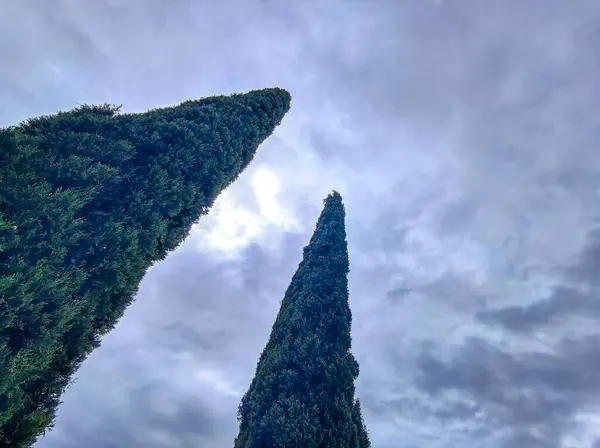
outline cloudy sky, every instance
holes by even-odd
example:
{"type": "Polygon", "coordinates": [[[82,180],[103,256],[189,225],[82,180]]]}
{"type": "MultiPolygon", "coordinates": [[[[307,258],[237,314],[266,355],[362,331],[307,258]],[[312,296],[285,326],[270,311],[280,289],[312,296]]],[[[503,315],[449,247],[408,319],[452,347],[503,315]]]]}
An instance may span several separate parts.
{"type": "Polygon", "coordinates": [[[600,282],[597,271],[600,260],[600,51],[600,5],[597,1],[333,0],[286,2],[250,0],[9,0],[0,2],[0,125],[14,124],[28,117],[85,103],[121,103],[124,111],[139,111],[199,97],[280,85],[294,96],[291,111],[246,172],[225,193],[179,249],[148,272],[135,303],[78,372],[75,384],[66,392],[54,430],[35,446],[39,448],[230,447],[237,431],[236,406],[248,386],[285,289],[297,265],[327,193],[335,187],[343,194],[347,210],[354,351],[362,369],[357,385],[374,448],[599,448],[600,444],[600,282]]]}

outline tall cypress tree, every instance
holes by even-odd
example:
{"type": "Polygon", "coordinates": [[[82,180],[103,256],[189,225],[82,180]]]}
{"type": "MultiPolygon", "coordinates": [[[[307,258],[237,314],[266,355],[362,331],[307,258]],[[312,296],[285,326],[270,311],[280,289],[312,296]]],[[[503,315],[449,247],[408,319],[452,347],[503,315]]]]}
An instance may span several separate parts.
{"type": "Polygon", "coordinates": [[[341,197],[336,191],[328,196],[309,245],[304,248],[304,256],[286,292],[268,342],[259,360],[255,376],[241,402],[238,414],[240,429],[234,445],[239,448],[365,448],[370,446],[359,403],[354,397],[355,391],[354,381],[359,373],[358,364],[351,352],[351,313],[348,302],[348,280],[349,266],[344,219],[345,211],[341,197]]]}
{"type": "Polygon", "coordinates": [[[53,420],[60,396],[74,371],[91,350],[99,345],[99,337],[113,327],[134,296],[146,269],[178,246],[200,215],[205,214],[220,192],[236,178],[252,159],[260,143],[270,135],[289,109],[291,96],[285,90],[273,88],[238,95],[213,97],[137,114],[122,114],[113,106],[83,106],[71,111],[29,120],[21,125],[0,130],[0,447],[16,448],[31,445],[53,420]]]}

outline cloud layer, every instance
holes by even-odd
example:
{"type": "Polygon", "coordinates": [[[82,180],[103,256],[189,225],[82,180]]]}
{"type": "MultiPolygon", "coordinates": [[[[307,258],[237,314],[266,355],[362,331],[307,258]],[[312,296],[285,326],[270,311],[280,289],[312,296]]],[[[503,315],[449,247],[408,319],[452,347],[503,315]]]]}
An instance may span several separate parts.
{"type": "Polygon", "coordinates": [[[600,6],[594,1],[461,1],[299,2],[293,6],[276,2],[116,1],[86,2],[24,0],[0,4],[0,95],[6,100],[0,114],[2,126],[80,103],[114,102],[128,112],[176,103],[190,98],[278,85],[292,91],[293,108],[245,174],[227,191],[180,249],[148,272],[137,299],[118,326],[81,368],[59,411],[56,428],[37,444],[38,448],[231,446],[237,429],[236,407],[251,378],[285,289],[297,265],[327,192],[335,187],[343,194],[348,214],[354,349],[361,367],[358,388],[374,448],[453,447],[598,448],[600,395],[599,308],[598,296],[600,157],[595,149],[600,136],[598,107],[600,66],[600,6]]]}

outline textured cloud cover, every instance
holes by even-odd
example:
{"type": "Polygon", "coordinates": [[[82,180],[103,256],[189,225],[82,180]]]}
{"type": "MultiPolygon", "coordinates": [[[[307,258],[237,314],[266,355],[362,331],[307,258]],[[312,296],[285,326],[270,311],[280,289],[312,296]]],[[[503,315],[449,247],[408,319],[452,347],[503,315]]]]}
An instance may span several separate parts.
{"type": "Polygon", "coordinates": [[[595,1],[309,1],[286,4],[271,1],[111,0],[79,2],[63,0],[11,0],[0,3],[0,95],[4,100],[0,124],[12,124],[29,116],[72,107],[76,103],[115,102],[128,111],[176,103],[185,99],[277,85],[292,91],[292,110],[249,169],[225,194],[179,250],[148,272],[136,301],[100,348],[83,365],[59,412],[56,428],[37,444],[38,448],[179,447],[228,447],[235,436],[237,404],[251,379],[285,289],[299,261],[327,192],[334,187],[343,193],[348,214],[354,349],[361,366],[358,388],[374,448],[454,447],[593,448],[600,447],[600,282],[596,273],[600,260],[600,172],[598,99],[600,95],[600,5],[595,1]]]}

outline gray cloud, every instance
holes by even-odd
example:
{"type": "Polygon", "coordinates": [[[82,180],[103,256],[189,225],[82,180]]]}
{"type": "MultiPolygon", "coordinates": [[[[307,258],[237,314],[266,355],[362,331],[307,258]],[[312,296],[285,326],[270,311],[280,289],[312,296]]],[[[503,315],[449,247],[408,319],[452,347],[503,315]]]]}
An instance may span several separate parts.
{"type": "Polygon", "coordinates": [[[532,333],[546,327],[552,327],[572,317],[578,317],[598,320],[600,316],[600,302],[599,298],[600,286],[596,271],[596,267],[600,261],[600,242],[598,238],[598,229],[593,229],[590,233],[587,243],[576,261],[565,267],[562,277],[562,283],[553,288],[548,297],[524,306],[510,306],[491,310],[487,309],[479,312],[478,316],[482,322],[492,325],[499,325],[516,332],[525,333],[532,333]]]}
{"type": "Polygon", "coordinates": [[[597,393],[600,383],[600,377],[597,373],[600,360],[598,349],[598,336],[583,339],[563,341],[555,353],[541,353],[537,351],[526,351],[517,355],[506,352],[482,340],[472,339],[466,342],[450,360],[444,362],[430,354],[423,354],[419,362],[421,375],[416,383],[418,387],[434,397],[441,397],[445,391],[457,391],[475,403],[465,414],[463,405],[459,403],[457,417],[461,419],[474,419],[479,413],[483,414],[485,423],[497,431],[509,428],[505,446],[521,447],[534,446],[554,447],[561,446],[560,439],[568,429],[577,430],[573,419],[577,411],[589,406],[597,406],[600,400],[597,393]]]}
{"type": "Polygon", "coordinates": [[[72,388],[81,395],[66,400],[59,412],[66,419],[49,436],[39,442],[40,446],[80,446],[101,447],[116,446],[149,447],[226,446],[232,442],[236,424],[236,410],[249,371],[253,370],[278,308],[278,300],[297,264],[302,246],[296,234],[284,237],[280,261],[269,257],[257,246],[250,246],[237,261],[218,261],[197,253],[188,241],[170,258],[171,262],[157,264],[141,285],[139,296],[117,329],[105,338],[101,349],[97,350],[82,367],[72,388]],[[87,412],[93,403],[93,411],[88,423],[69,419],[87,412]],[[249,256],[253,263],[245,262],[249,256]]]}
{"type": "Polygon", "coordinates": [[[595,305],[595,302],[590,302],[590,298],[583,295],[575,289],[559,286],[553,292],[552,297],[536,302],[529,306],[524,307],[516,306],[512,306],[492,311],[482,311],[478,315],[484,323],[501,325],[513,331],[524,332],[533,332],[544,326],[553,324],[555,320],[563,319],[574,313],[590,311],[589,305],[595,305]]]}
{"type": "Polygon", "coordinates": [[[117,327],[81,368],[60,409],[56,429],[38,443],[41,448],[136,446],[230,446],[236,431],[236,406],[251,377],[286,287],[307,242],[323,198],[332,187],[341,189],[346,203],[350,255],[354,350],[362,368],[357,387],[375,448],[519,447],[595,448],[600,437],[594,417],[599,402],[597,281],[600,159],[595,150],[599,137],[598,95],[600,12],[597,2],[528,1],[302,2],[291,6],[276,2],[106,1],[78,3],[59,1],[25,0],[0,4],[0,93],[7,106],[0,111],[0,124],[12,124],[29,116],[71,107],[76,103],[115,102],[130,111],[174,103],[194,97],[279,85],[292,91],[294,106],[275,135],[264,144],[254,163],[218,204],[233,200],[248,208],[239,225],[249,225],[261,208],[252,180],[259,167],[271,171],[281,182],[277,200],[298,220],[296,230],[270,222],[234,257],[209,246],[207,232],[219,225],[215,209],[180,249],[148,271],[138,297],[117,327]]]}

